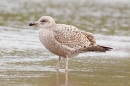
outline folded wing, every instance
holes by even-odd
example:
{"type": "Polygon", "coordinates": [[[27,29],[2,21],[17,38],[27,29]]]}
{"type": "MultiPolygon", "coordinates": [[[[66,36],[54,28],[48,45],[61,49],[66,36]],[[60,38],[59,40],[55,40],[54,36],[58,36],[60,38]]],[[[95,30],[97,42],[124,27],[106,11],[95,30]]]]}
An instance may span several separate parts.
{"type": "Polygon", "coordinates": [[[80,52],[80,53],[89,51],[92,52],[103,52],[110,51],[112,48],[99,45],[96,44],[96,39],[94,35],[92,33],[88,32],[81,31],[76,28],[76,27],[68,25],[61,24],[59,25],[58,26],[56,30],[54,30],[54,37],[56,40],[57,41],[62,45],[75,49],[75,52],[80,52]]]}
{"type": "Polygon", "coordinates": [[[84,46],[87,47],[94,45],[96,43],[95,38],[91,33],[84,32],[80,31],[75,27],[73,26],[60,24],[60,26],[59,24],[56,30],[54,30],[54,37],[57,41],[63,45],[70,47],[70,48],[79,49],[83,48],[84,46]]]}

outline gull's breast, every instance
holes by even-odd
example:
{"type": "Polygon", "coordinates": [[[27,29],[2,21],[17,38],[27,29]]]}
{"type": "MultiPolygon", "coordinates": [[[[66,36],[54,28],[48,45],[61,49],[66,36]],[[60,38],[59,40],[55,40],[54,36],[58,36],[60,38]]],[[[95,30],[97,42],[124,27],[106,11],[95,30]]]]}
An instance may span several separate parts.
{"type": "Polygon", "coordinates": [[[55,39],[53,35],[53,32],[48,30],[40,30],[39,33],[39,38],[41,42],[45,47],[46,49],[50,51],[50,52],[54,54],[62,57],[66,57],[65,52],[65,51],[60,43],[58,43],[55,39]]]}

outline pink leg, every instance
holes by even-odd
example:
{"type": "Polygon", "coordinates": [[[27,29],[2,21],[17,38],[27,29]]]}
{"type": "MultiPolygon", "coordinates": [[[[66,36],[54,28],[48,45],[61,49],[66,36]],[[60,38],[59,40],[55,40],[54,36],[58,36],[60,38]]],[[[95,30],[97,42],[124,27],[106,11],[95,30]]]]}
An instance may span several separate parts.
{"type": "Polygon", "coordinates": [[[66,58],[66,63],[65,72],[68,72],[68,55],[66,58]]]}
{"type": "Polygon", "coordinates": [[[59,68],[59,64],[61,59],[60,55],[59,58],[57,62],[56,69],[58,72],[59,68]]]}

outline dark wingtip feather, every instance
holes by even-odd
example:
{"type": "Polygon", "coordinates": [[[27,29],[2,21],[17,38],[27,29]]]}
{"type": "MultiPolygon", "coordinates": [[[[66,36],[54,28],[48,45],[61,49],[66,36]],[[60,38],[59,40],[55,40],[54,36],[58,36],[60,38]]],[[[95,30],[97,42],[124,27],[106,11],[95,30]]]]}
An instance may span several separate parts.
{"type": "Polygon", "coordinates": [[[104,46],[98,45],[99,46],[105,49],[107,50],[105,51],[109,51],[113,49],[114,48],[104,46]]]}
{"type": "Polygon", "coordinates": [[[86,51],[95,52],[104,52],[109,51],[114,48],[104,46],[98,45],[94,46],[91,46],[86,48],[86,51]]]}

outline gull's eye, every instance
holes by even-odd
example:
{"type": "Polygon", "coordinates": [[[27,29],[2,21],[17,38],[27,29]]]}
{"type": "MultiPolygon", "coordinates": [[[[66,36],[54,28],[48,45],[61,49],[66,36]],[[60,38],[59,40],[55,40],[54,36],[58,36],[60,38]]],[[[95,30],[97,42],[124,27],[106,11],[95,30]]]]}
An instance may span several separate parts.
{"type": "Polygon", "coordinates": [[[39,22],[46,22],[46,20],[42,20],[39,22]]]}

